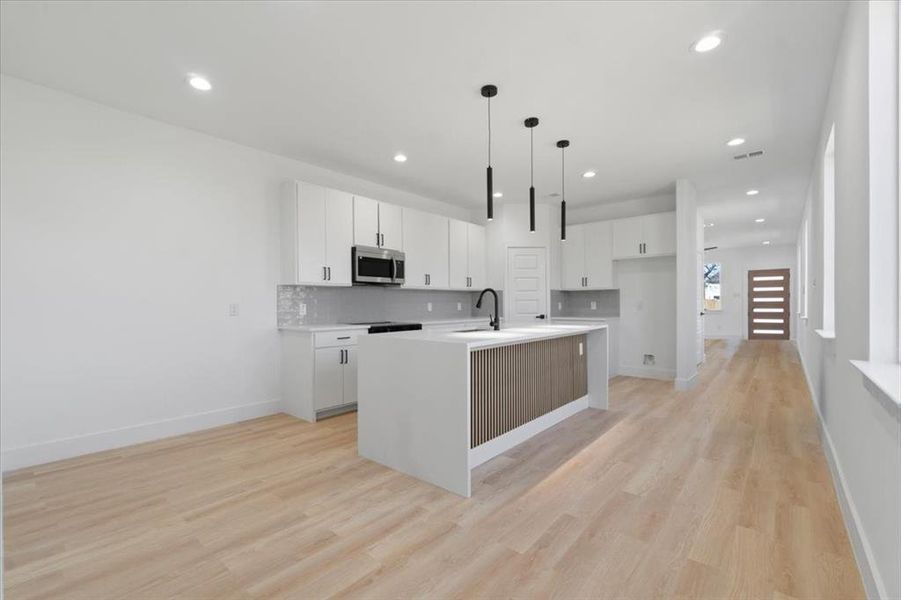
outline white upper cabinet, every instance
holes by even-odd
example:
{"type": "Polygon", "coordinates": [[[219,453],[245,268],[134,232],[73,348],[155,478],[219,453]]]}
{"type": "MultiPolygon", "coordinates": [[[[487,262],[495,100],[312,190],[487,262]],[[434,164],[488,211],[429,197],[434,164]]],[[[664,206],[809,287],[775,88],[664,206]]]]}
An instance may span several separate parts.
{"type": "Polygon", "coordinates": [[[561,242],[562,279],[561,284],[563,290],[584,289],[585,258],[584,225],[567,225],[566,230],[566,240],[561,242]]]}
{"type": "Polygon", "coordinates": [[[642,255],[643,233],[642,221],[643,217],[630,217],[632,218],[619,219],[612,222],[613,238],[613,257],[616,259],[638,257],[642,255]]]}
{"type": "Polygon", "coordinates": [[[382,202],[379,202],[379,229],[383,248],[404,251],[402,219],[403,221],[403,209],[399,206],[382,202]]]}
{"type": "Polygon", "coordinates": [[[449,219],[449,286],[454,289],[464,289],[468,287],[469,277],[469,272],[468,259],[469,255],[467,223],[459,220],[449,219]]]}
{"type": "Polygon", "coordinates": [[[402,223],[402,215],[403,211],[401,207],[360,196],[353,196],[353,234],[354,244],[363,246],[382,247],[397,250],[403,250],[402,223]]]}
{"type": "Polygon", "coordinates": [[[467,222],[468,241],[469,287],[474,289],[481,290],[487,285],[486,227],[467,222]]]}
{"type": "Polygon", "coordinates": [[[613,287],[613,247],[612,224],[609,220],[585,225],[584,237],[585,241],[585,287],[592,289],[609,289],[613,287]]]}
{"type": "Polygon", "coordinates": [[[281,203],[281,284],[296,284],[346,286],[351,284],[350,258],[353,237],[352,218],[352,195],[303,182],[290,181],[284,184],[281,203]]]}
{"type": "Polygon", "coordinates": [[[676,252],[676,225],[674,212],[665,212],[612,221],[613,231],[613,259],[619,259],[671,255],[676,252]]]}
{"type": "Polygon", "coordinates": [[[672,255],[676,253],[676,221],[675,212],[667,212],[647,215],[643,217],[644,235],[645,246],[644,251],[645,256],[653,256],[672,255]]]}
{"type": "Polygon", "coordinates": [[[486,259],[485,255],[486,237],[485,227],[453,219],[448,219],[449,241],[449,287],[453,289],[483,289],[486,279],[486,259]]]}
{"type": "Polygon", "coordinates": [[[561,242],[562,277],[561,286],[563,290],[607,289],[613,288],[612,265],[612,244],[611,223],[606,221],[581,225],[567,226],[567,240],[561,242]]]}
{"type": "Polygon", "coordinates": [[[405,288],[449,288],[449,231],[448,218],[411,209],[403,208],[402,233],[404,241],[404,251],[406,256],[405,269],[405,288]]]}

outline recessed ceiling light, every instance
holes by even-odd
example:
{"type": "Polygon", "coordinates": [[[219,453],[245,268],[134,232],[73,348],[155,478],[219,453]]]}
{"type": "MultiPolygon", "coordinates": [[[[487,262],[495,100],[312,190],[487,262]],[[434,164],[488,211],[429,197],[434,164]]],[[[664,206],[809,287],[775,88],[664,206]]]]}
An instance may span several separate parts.
{"type": "Polygon", "coordinates": [[[494,198],[499,198],[503,197],[503,193],[499,191],[498,192],[494,192],[493,195],[494,198]]]}
{"type": "Polygon", "coordinates": [[[212,86],[208,79],[200,75],[196,74],[188,74],[188,82],[191,87],[197,90],[202,91],[210,91],[212,88],[212,86]]]}
{"type": "Polygon", "coordinates": [[[746,195],[750,196],[754,196],[759,194],[759,190],[755,189],[751,189],[746,192],[746,195]]]}
{"type": "Polygon", "coordinates": [[[727,146],[728,146],[732,147],[741,145],[745,143],[745,139],[740,137],[737,137],[732,139],[727,142],[727,146]]]}
{"type": "Polygon", "coordinates": [[[770,241],[768,239],[767,241],[763,241],[762,244],[765,245],[770,245],[770,241]]]}
{"type": "Polygon", "coordinates": [[[596,172],[591,170],[590,170],[583,173],[583,178],[592,178],[596,176],[596,172]]]}
{"type": "Polygon", "coordinates": [[[721,35],[717,33],[713,33],[705,36],[693,44],[693,51],[700,53],[704,53],[712,50],[718,47],[722,41],[721,35]]]}
{"type": "Polygon", "coordinates": [[[407,161],[407,156],[403,154],[399,153],[394,156],[394,160],[397,162],[402,163],[407,161]]]}
{"type": "Polygon", "coordinates": [[[761,223],[765,222],[765,218],[758,218],[754,220],[757,223],[761,223]]]}

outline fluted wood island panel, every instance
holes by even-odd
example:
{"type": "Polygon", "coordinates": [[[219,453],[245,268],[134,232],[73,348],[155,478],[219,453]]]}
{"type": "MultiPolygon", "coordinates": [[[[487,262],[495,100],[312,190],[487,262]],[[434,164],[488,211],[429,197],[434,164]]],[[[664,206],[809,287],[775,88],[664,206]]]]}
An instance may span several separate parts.
{"type": "Polygon", "coordinates": [[[474,448],[577,399],[584,397],[587,393],[586,335],[577,335],[507,346],[495,347],[473,351],[470,355],[471,369],[471,410],[470,447],[474,448]]]}

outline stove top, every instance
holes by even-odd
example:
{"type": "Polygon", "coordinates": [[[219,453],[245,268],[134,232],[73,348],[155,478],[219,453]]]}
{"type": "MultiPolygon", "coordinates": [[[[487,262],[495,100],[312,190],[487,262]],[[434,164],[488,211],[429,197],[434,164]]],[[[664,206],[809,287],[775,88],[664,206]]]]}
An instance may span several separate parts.
{"type": "Polygon", "coordinates": [[[372,334],[377,333],[383,333],[400,331],[421,330],[423,325],[420,323],[387,321],[375,321],[373,322],[361,322],[347,323],[351,325],[365,325],[369,326],[368,333],[372,334]]]}

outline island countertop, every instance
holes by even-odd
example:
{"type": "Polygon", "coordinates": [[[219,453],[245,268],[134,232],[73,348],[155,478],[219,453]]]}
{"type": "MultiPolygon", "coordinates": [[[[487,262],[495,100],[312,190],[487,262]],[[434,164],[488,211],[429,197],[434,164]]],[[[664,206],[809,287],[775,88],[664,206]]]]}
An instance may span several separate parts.
{"type": "Polygon", "coordinates": [[[499,331],[490,330],[460,331],[423,330],[399,332],[377,336],[372,336],[373,340],[366,340],[378,342],[375,338],[388,341],[405,340],[412,341],[464,345],[471,349],[476,349],[522,343],[576,335],[607,328],[607,323],[597,322],[593,323],[566,323],[501,327],[499,331]]]}

